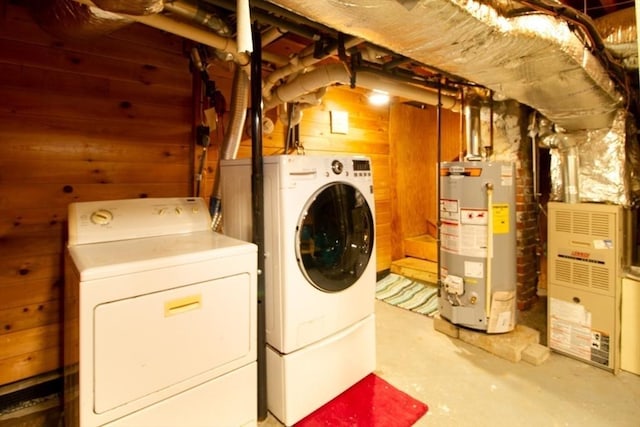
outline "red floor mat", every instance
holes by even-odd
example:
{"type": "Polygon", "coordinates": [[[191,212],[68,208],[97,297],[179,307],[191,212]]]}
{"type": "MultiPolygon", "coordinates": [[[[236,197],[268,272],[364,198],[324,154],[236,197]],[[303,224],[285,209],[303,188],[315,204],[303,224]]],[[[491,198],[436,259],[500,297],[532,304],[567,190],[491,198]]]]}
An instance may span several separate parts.
{"type": "Polygon", "coordinates": [[[370,374],[332,400],[297,423],[295,427],[343,426],[372,427],[410,427],[422,416],[428,411],[427,405],[402,392],[374,374],[370,374]]]}

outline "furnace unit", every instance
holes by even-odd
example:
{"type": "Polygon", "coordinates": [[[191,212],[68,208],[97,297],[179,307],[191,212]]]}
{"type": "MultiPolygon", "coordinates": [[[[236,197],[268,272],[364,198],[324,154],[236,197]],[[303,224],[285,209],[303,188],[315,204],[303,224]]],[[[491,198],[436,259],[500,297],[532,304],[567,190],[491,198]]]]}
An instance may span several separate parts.
{"type": "Polygon", "coordinates": [[[439,305],[440,315],[454,324],[492,333],[510,332],[515,326],[516,282],[516,232],[514,164],[504,162],[480,162],[471,161],[440,163],[440,276],[439,305]]]}
{"type": "Polygon", "coordinates": [[[627,251],[624,245],[626,211],[622,206],[590,203],[573,204],[548,202],[548,341],[550,349],[617,373],[620,366],[620,318],[622,273],[627,251]]]}

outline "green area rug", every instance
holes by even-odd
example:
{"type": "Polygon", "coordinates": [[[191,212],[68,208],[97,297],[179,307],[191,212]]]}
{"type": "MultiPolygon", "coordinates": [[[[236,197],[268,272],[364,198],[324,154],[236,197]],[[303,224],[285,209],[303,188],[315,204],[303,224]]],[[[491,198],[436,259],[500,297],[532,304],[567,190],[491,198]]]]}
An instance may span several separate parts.
{"type": "Polygon", "coordinates": [[[379,280],[376,285],[376,298],[392,305],[418,313],[429,316],[433,316],[438,313],[437,285],[429,283],[414,280],[391,272],[390,274],[379,280]]]}

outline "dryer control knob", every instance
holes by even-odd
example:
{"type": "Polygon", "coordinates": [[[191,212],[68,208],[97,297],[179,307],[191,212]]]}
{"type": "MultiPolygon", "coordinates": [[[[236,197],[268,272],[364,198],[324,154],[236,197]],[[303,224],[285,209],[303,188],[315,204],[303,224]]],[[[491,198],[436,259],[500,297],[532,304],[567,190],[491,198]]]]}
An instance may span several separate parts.
{"type": "Polygon", "coordinates": [[[339,175],[340,174],[341,174],[344,168],[344,165],[338,160],[334,160],[331,166],[334,173],[339,175]]]}
{"type": "Polygon", "coordinates": [[[100,209],[95,211],[90,215],[90,219],[94,224],[101,225],[106,225],[110,223],[113,218],[113,214],[108,210],[104,209],[100,209]]]}

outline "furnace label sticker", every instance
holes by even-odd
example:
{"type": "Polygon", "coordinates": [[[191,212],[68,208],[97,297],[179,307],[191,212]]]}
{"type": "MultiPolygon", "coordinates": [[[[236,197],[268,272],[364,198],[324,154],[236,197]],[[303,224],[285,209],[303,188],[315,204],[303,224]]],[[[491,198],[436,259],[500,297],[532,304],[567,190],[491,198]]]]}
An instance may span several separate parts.
{"type": "Polygon", "coordinates": [[[585,360],[591,360],[593,341],[591,326],[591,313],[585,309],[584,305],[572,303],[555,298],[550,298],[550,304],[549,308],[550,320],[549,324],[550,332],[550,340],[549,344],[552,349],[558,350],[585,360]]]}
{"type": "Polygon", "coordinates": [[[598,239],[593,241],[593,245],[595,249],[613,249],[613,241],[609,239],[606,239],[602,240],[598,239]]]}

